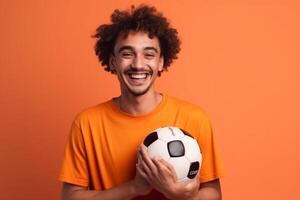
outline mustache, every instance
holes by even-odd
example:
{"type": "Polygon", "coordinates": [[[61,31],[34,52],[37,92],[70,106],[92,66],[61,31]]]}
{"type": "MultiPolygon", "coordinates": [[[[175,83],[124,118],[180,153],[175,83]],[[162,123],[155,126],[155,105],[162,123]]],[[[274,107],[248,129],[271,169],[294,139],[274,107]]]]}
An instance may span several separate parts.
{"type": "Polygon", "coordinates": [[[148,69],[139,69],[130,67],[130,68],[124,71],[125,74],[136,73],[146,73],[152,75],[153,73],[153,71],[148,69]]]}

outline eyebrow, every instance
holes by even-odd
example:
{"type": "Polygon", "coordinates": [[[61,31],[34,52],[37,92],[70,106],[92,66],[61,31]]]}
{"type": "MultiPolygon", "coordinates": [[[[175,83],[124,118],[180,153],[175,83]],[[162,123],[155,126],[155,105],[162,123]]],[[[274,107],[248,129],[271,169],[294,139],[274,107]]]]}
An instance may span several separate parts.
{"type": "MultiPolygon", "coordinates": [[[[122,46],[118,51],[118,53],[122,52],[124,50],[129,50],[133,51],[135,49],[131,46],[129,46],[125,45],[127,46],[122,46]]],[[[158,52],[157,48],[153,47],[147,47],[143,49],[146,50],[152,50],[156,52],[157,54],[158,52]]]]}
{"type": "Polygon", "coordinates": [[[157,54],[158,52],[158,50],[154,47],[146,47],[145,50],[152,50],[156,52],[157,54]]]}
{"type": "Polygon", "coordinates": [[[118,53],[122,52],[124,50],[133,50],[133,47],[129,46],[122,46],[118,51],[118,53]]]}

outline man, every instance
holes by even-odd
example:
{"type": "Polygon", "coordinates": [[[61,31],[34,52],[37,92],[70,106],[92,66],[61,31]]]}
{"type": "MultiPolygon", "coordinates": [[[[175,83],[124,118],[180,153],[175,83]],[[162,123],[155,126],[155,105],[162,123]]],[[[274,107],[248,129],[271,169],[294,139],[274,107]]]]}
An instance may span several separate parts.
{"type": "Polygon", "coordinates": [[[59,179],[63,182],[62,195],[62,200],[132,199],[221,199],[221,192],[219,180],[221,173],[218,155],[216,153],[210,122],[206,115],[199,107],[158,92],[154,89],[154,83],[157,77],[170,66],[180,49],[180,42],[175,29],[171,28],[168,22],[154,7],[142,6],[127,11],[115,10],[111,18],[113,24],[101,25],[94,36],[97,40],[95,51],[106,70],[116,75],[120,83],[121,95],[108,101],[83,111],[74,120],[65,152],[61,173],[59,179]],[[185,130],[197,139],[203,156],[202,166],[200,172],[195,180],[186,185],[176,182],[176,175],[172,166],[165,161],[157,157],[151,158],[140,144],[151,131],[162,126],[176,126],[185,130]],[[137,165],[137,159],[141,160],[137,165]]]}

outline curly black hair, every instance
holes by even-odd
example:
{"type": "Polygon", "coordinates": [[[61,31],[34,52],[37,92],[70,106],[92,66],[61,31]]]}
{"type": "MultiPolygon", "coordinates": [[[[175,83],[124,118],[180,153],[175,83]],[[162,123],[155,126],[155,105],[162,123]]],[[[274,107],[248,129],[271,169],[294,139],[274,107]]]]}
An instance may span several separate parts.
{"type": "Polygon", "coordinates": [[[167,20],[162,14],[157,11],[155,7],[146,5],[140,5],[139,7],[131,6],[131,10],[121,11],[117,9],[112,13],[111,18],[111,24],[105,24],[101,25],[96,29],[96,33],[91,37],[97,38],[95,48],[95,52],[102,66],[105,66],[105,70],[114,73],[109,67],[109,58],[113,51],[116,40],[121,32],[126,38],[130,31],[142,31],[148,33],[150,38],[156,37],[158,38],[161,50],[161,56],[163,56],[164,62],[163,71],[167,69],[170,65],[174,59],[177,59],[177,55],[180,50],[180,45],[181,43],[178,37],[178,33],[176,29],[172,28],[167,20]]]}

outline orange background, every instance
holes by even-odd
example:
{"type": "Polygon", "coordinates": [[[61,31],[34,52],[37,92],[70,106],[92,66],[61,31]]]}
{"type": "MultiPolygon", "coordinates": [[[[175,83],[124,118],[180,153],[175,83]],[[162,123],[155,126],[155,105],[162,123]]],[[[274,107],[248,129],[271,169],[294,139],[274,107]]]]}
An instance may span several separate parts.
{"type": "MultiPolygon", "coordinates": [[[[225,199],[231,200],[300,199],[299,169],[300,163],[299,127],[300,109],[299,77],[300,73],[300,1],[285,0],[203,1],[190,0],[170,1],[147,0],[164,13],[178,30],[183,43],[179,59],[173,65],[158,81],[157,88],[161,91],[190,101],[203,107],[209,114],[213,122],[216,137],[224,163],[226,175],[222,180],[223,195],[225,199]]],[[[59,198],[60,185],[57,178],[70,125],[76,113],[84,108],[101,102],[119,94],[118,82],[116,78],[101,68],[93,51],[94,41],[90,37],[99,24],[107,23],[112,10],[116,8],[128,8],[130,4],[143,1],[109,1],[91,0],[87,1],[31,0],[0,0],[1,43],[0,62],[1,69],[0,78],[1,95],[0,102],[1,115],[0,156],[0,186],[1,199],[22,200],[53,200],[59,198]]]]}

